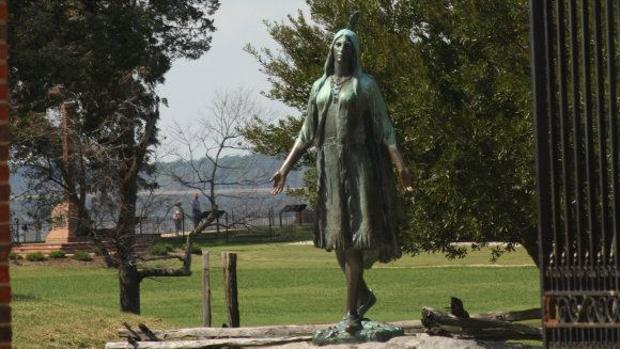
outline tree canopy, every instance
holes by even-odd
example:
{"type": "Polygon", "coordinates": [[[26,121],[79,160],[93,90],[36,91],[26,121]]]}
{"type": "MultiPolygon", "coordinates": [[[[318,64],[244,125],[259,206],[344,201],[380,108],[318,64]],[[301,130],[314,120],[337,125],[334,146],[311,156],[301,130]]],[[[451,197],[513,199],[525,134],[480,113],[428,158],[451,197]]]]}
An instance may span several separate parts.
{"type": "MultiPolygon", "coordinates": [[[[210,48],[211,34],[215,29],[211,16],[219,6],[218,0],[159,1],[98,1],[76,0],[43,1],[25,0],[12,4],[9,31],[11,39],[11,80],[10,93],[12,112],[12,138],[13,160],[18,161],[55,157],[60,153],[58,137],[49,137],[55,128],[55,119],[49,117],[49,111],[58,108],[60,100],[72,99],[78,103],[78,125],[81,132],[96,141],[104,141],[109,144],[118,136],[119,116],[128,117],[127,110],[145,107],[153,109],[160,101],[153,87],[164,82],[164,74],[170,69],[172,60],[179,58],[197,58],[210,48]],[[50,93],[62,85],[63,94],[50,93]]],[[[138,120],[150,113],[137,113],[138,120]]]]}
{"type": "MultiPolygon", "coordinates": [[[[513,243],[522,243],[536,261],[536,232],[532,133],[529,103],[529,81],[527,1],[479,0],[430,0],[408,1],[384,0],[308,0],[309,16],[300,12],[281,22],[267,22],[268,31],[281,48],[277,51],[248,46],[247,50],[257,58],[271,83],[267,96],[297,109],[301,114],[272,124],[258,120],[245,132],[257,151],[282,156],[290,149],[301,122],[312,82],[320,76],[331,38],[337,30],[344,27],[350,14],[356,10],[362,12],[357,31],[362,43],[362,62],[364,69],[376,79],[384,94],[390,115],[398,132],[400,146],[417,179],[415,192],[405,200],[409,223],[403,235],[403,249],[408,252],[441,251],[451,256],[462,256],[466,251],[450,243],[457,241],[489,242],[506,241],[510,250],[513,243]]],[[[493,254],[500,255],[503,249],[497,248],[493,254]]]]}
{"type": "Polygon", "coordinates": [[[140,313],[139,283],[146,276],[183,276],[189,273],[190,256],[187,251],[182,269],[140,269],[135,249],[136,204],[138,188],[153,187],[146,176],[152,168],[153,149],[158,142],[159,105],[166,101],[157,94],[156,87],[161,84],[173,61],[180,58],[196,59],[209,50],[214,26],[212,16],[219,7],[219,0],[135,0],[125,1],[103,0],[22,0],[12,3],[8,29],[11,40],[10,73],[10,102],[12,110],[11,131],[12,162],[26,169],[32,179],[42,184],[34,187],[41,195],[37,198],[47,198],[54,189],[78,209],[78,226],[97,242],[97,230],[94,224],[94,214],[86,206],[86,195],[95,195],[108,201],[115,224],[112,234],[105,237],[114,243],[116,264],[119,268],[121,310],[140,313]],[[70,132],[71,156],[60,140],[61,132],[70,132]],[[60,123],[67,125],[63,131],[60,123]]]}

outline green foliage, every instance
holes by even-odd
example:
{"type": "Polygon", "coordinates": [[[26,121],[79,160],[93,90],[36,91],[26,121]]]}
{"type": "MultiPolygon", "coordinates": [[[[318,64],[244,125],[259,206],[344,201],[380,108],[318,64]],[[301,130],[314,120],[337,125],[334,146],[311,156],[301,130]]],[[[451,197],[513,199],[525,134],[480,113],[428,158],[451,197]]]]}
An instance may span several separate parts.
{"type": "Polygon", "coordinates": [[[49,258],[43,254],[39,252],[34,252],[36,253],[31,253],[26,255],[26,260],[34,262],[45,261],[49,258]]]}
{"type": "MultiPolygon", "coordinates": [[[[13,3],[11,7],[8,30],[11,41],[10,73],[11,123],[11,161],[29,177],[30,189],[42,194],[41,198],[61,199],[59,193],[68,190],[82,218],[89,219],[84,202],[86,193],[97,192],[119,201],[125,196],[125,202],[114,202],[116,207],[136,204],[132,192],[136,186],[149,189],[157,186],[147,176],[152,170],[152,151],[158,140],[157,124],[160,103],[166,105],[166,100],[158,96],[156,86],[164,82],[164,76],[176,58],[196,59],[209,50],[214,26],[212,16],[220,6],[219,0],[80,1],[76,0],[40,1],[26,0],[13,3]],[[73,171],[61,171],[63,159],[57,117],[49,117],[68,101],[74,102],[73,120],[69,124],[76,147],[88,148],[74,151],[83,157],[73,171]]],[[[129,217],[135,213],[122,209],[129,217]]]]}
{"type": "Polygon", "coordinates": [[[66,257],[66,253],[65,252],[61,250],[56,250],[58,251],[52,251],[49,255],[50,258],[57,259],[61,259],[66,257]]]}
{"type": "MultiPolygon", "coordinates": [[[[296,133],[301,127],[303,119],[290,117],[280,120],[273,124],[266,122],[258,117],[255,117],[252,121],[243,131],[244,137],[251,140],[253,144],[253,148],[257,153],[273,156],[281,156],[291,149],[295,140],[296,133]]],[[[313,162],[314,158],[307,154],[299,163],[309,165],[313,162]]]]}
{"type": "MultiPolygon", "coordinates": [[[[9,29],[13,42],[11,49],[12,91],[18,102],[34,102],[23,106],[31,110],[35,107],[54,101],[47,98],[48,89],[56,84],[64,84],[67,92],[88,93],[95,87],[103,88],[110,98],[116,95],[109,84],[128,78],[126,74],[131,71],[139,74],[148,82],[163,82],[163,74],[168,70],[173,59],[182,58],[196,59],[209,49],[211,44],[211,34],[215,29],[211,16],[219,7],[219,0],[173,0],[129,2],[107,1],[88,2],[72,0],[63,0],[42,2],[27,0],[12,4],[9,29]]],[[[102,99],[94,95],[82,95],[81,99],[86,102],[90,99],[102,99]]]]}
{"type": "MultiPolygon", "coordinates": [[[[176,59],[196,59],[209,50],[215,26],[212,17],[219,7],[219,0],[152,0],[130,1],[103,0],[99,1],[67,0],[43,1],[25,0],[12,3],[8,23],[8,34],[11,39],[10,75],[11,139],[11,159],[15,168],[24,169],[29,179],[30,197],[60,199],[62,195],[75,205],[80,222],[78,235],[89,235],[96,214],[119,222],[115,228],[117,260],[125,267],[137,264],[132,236],[135,232],[137,198],[139,189],[151,190],[158,187],[152,178],[154,149],[159,142],[158,125],[160,104],[166,105],[166,100],[158,95],[157,88],[176,59]],[[71,147],[70,158],[65,157],[59,135],[63,133],[60,125],[65,125],[71,147]],[[93,193],[97,196],[93,206],[87,207],[87,196],[93,193]]],[[[128,303],[139,303],[138,294],[132,293],[128,303]]],[[[140,307],[124,305],[125,310],[134,310],[140,307]]],[[[75,258],[92,259],[82,254],[76,254],[75,258]]]]}
{"type": "MultiPolygon", "coordinates": [[[[311,83],[321,75],[325,57],[333,34],[345,25],[350,14],[357,8],[362,12],[357,31],[362,43],[362,67],[378,81],[399,136],[399,145],[417,180],[414,193],[404,198],[409,222],[403,234],[403,250],[414,254],[424,251],[441,251],[452,257],[462,257],[467,251],[449,243],[456,241],[473,241],[483,244],[489,241],[503,241],[524,244],[535,257],[535,215],[532,124],[529,109],[528,12],[527,1],[480,0],[418,1],[361,0],[308,0],[311,19],[300,13],[283,22],[268,22],[270,35],[282,48],[282,55],[248,46],[247,50],[258,59],[272,83],[268,96],[297,109],[303,115],[311,83]]],[[[257,151],[283,157],[290,148],[303,117],[291,117],[273,124],[258,121],[245,131],[257,151]]]]}
{"type": "Polygon", "coordinates": [[[149,253],[153,255],[162,256],[164,256],[173,251],[174,249],[173,245],[166,243],[159,243],[152,245],[149,249],[149,253]]]}
{"type": "Polygon", "coordinates": [[[83,251],[78,251],[74,253],[72,258],[75,260],[82,261],[92,261],[93,259],[89,252],[83,251]]]}
{"type": "Polygon", "coordinates": [[[9,255],[9,259],[12,260],[19,260],[23,259],[23,256],[20,255],[13,252],[10,252],[9,255]]]}

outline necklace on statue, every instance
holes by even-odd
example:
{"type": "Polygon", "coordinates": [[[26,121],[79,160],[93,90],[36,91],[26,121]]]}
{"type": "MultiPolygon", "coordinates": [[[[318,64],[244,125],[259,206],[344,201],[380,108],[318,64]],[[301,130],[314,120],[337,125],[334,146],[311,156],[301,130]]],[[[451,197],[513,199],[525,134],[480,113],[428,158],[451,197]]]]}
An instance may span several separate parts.
{"type": "Polygon", "coordinates": [[[342,77],[336,77],[335,75],[331,75],[330,79],[331,83],[331,87],[332,97],[334,101],[338,101],[340,93],[342,87],[346,82],[352,78],[352,76],[342,77]]]}

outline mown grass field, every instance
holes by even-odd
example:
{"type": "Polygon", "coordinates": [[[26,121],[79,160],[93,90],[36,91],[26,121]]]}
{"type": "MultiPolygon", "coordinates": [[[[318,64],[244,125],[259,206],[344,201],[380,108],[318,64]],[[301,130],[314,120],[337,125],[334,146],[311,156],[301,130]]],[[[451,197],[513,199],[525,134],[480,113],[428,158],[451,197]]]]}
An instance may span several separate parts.
{"type": "MultiPolygon", "coordinates": [[[[140,321],[155,328],[193,327],[201,325],[201,256],[195,256],[192,277],[148,279],[142,283],[142,313],[140,317],[121,314],[118,310],[118,289],[116,272],[93,264],[62,266],[23,265],[11,267],[15,348],[101,348],[107,340],[116,340],[116,330],[124,320],[134,324],[140,321]]],[[[222,324],[225,320],[220,251],[238,252],[238,270],[239,300],[242,325],[321,323],[333,322],[342,316],[345,296],[344,280],[333,255],[308,245],[285,243],[201,246],[210,252],[213,316],[214,324],[222,324]]],[[[450,261],[439,255],[425,255],[404,258],[387,265],[378,264],[366,274],[368,282],[380,300],[367,315],[373,319],[386,321],[395,320],[418,319],[423,305],[444,309],[449,303],[450,295],[461,298],[470,313],[498,310],[516,310],[538,306],[538,274],[530,259],[521,248],[513,253],[505,255],[495,264],[490,264],[488,250],[472,252],[466,259],[450,261]]]]}

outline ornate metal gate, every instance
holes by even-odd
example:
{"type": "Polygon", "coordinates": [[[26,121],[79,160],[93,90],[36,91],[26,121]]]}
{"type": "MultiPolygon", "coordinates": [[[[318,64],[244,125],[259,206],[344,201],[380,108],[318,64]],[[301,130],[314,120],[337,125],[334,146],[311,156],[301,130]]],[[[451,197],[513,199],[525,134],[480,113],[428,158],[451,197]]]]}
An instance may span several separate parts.
{"type": "Polygon", "coordinates": [[[617,241],[620,213],[620,195],[618,165],[618,63],[620,59],[620,0],[530,0],[530,16],[535,122],[536,158],[541,275],[544,335],[546,348],[620,348],[620,313],[618,251],[617,241]]]}

